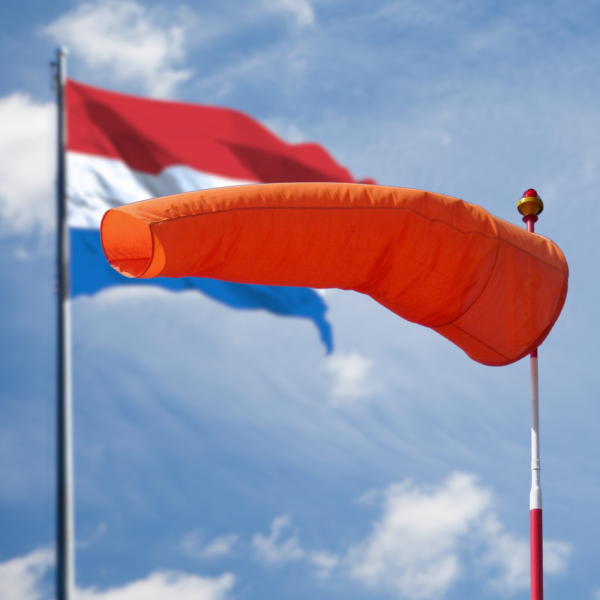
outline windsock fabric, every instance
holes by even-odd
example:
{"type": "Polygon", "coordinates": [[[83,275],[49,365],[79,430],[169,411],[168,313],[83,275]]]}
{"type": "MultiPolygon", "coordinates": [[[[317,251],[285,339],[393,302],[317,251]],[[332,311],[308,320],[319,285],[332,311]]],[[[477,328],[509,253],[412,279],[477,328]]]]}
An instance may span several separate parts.
{"type": "Polygon", "coordinates": [[[136,278],[208,277],[219,280],[254,284],[350,289],[367,294],[404,319],[432,328],[465,351],[474,361],[493,366],[507,365],[527,355],[543,342],[560,314],[567,293],[568,267],[562,251],[551,241],[490,215],[485,209],[444,195],[409,189],[345,183],[298,183],[235,187],[187,193],[132,204],[108,211],[100,227],[104,251],[110,264],[123,275],[136,278]]]}
{"type": "Polygon", "coordinates": [[[183,103],[151,100],[105,91],[70,80],[66,84],[67,112],[67,174],[68,216],[72,252],[71,275],[71,295],[93,294],[109,286],[135,283],[157,285],[175,291],[194,289],[235,308],[263,308],[277,314],[310,318],[314,321],[328,350],[332,350],[332,332],[325,316],[327,308],[322,298],[313,289],[251,285],[204,279],[176,279],[130,280],[109,267],[102,252],[99,230],[103,214],[111,208],[150,198],[195,190],[262,182],[307,181],[353,182],[352,175],[317,144],[287,144],[250,117],[234,110],[183,103]]]}

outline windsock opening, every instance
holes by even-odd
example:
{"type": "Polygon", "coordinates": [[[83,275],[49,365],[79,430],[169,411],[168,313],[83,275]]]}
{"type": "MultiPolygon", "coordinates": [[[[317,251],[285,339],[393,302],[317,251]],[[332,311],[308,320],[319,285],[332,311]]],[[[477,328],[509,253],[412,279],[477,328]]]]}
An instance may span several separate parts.
{"type": "Polygon", "coordinates": [[[118,272],[127,277],[134,278],[140,277],[148,270],[154,254],[153,243],[153,238],[149,224],[122,211],[108,211],[103,218],[101,226],[103,250],[109,262],[118,272]]]}

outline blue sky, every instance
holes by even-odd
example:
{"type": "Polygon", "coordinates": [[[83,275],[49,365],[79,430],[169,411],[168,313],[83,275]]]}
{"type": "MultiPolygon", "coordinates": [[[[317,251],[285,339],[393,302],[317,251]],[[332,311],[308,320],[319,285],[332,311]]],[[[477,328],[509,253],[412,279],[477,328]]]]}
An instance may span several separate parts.
{"type": "MultiPolygon", "coordinates": [[[[598,379],[598,244],[600,168],[600,8],[594,2],[375,2],[287,0],[253,0],[245,3],[5,2],[0,9],[0,329],[0,596],[22,600],[46,600],[52,597],[54,403],[53,190],[54,109],[48,67],[58,41],[70,46],[69,75],[83,82],[125,92],[233,107],[251,114],[288,141],[319,141],[358,178],[373,176],[379,183],[432,190],[476,203],[505,219],[520,224],[515,205],[524,189],[535,186],[547,206],[536,229],[562,246],[572,271],[564,313],[540,351],[542,478],[547,546],[546,598],[600,599],[597,499],[600,495],[598,379]]],[[[77,563],[78,596],[84,600],[128,600],[164,597],[201,600],[333,598],[397,600],[528,598],[529,370],[527,360],[499,370],[480,366],[433,332],[405,322],[360,294],[332,290],[325,293],[337,351],[327,358],[314,327],[303,319],[280,318],[260,311],[234,311],[195,293],[172,294],[158,289],[113,289],[73,302],[77,563]]]]}

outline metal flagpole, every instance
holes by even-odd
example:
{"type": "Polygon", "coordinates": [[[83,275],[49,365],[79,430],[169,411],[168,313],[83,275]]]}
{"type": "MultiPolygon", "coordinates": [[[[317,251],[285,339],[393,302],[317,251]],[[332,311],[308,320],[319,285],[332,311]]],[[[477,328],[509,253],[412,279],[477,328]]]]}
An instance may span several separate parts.
{"type": "MultiPolygon", "coordinates": [[[[532,485],[530,493],[530,553],[531,575],[531,600],[543,600],[543,546],[542,523],[542,494],[540,484],[539,414],[538,361],[538,352],[536,348],[530,356],[532,403],[531,451],[532,457],[531,467],[532,471],[532,485]]],[[[521,214],[529,232],[534,233],[534,225],[544,207],[541,199],[535,190],[528,189],[516,206],[521,214]]]]}
{"type": "Polygon", "coordinates": [[[65,93],[67,48],[59,47],[56,52],[56,60],[53,64],[58,113],[58,122],[57,216],[57,452],[56,486],[57,494],[56,515],[57,519],[56,544],[56,600],[73,600],[74,564],[73,476],[72,413],[70,346],[69,254],[69,243],[67,217],[67,192],[66,151],[67,135],[65,93]]]}

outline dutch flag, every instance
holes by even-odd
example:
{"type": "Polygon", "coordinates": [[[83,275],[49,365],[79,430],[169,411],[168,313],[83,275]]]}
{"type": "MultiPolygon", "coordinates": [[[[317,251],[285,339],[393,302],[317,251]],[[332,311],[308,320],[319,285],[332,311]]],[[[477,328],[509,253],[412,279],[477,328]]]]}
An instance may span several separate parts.
{"type": "Polygon", "coordinates": [[[282,141],[253,119],[235,110],[199,105],[145,99],[102,90],[69,80],[66,86],[68,219],[71,247],[71,296],[93,294],[106,287],[125,284],[159,285],[175,291],[194,289],[234,308],[254,309],[263,308],[279,315],[303,317],[313,320],[328,351],[332,350],[331,328],[325,317],[327,308],[322,298],[312,289],[241,284],[198,278],[174,279],[128,279],[111,268],[102,253],[99,230],[102,217],[109,208],[150,198],[203,189],[244,184],[313,181],[353,182],[352,174],[335,162],[323,148],[315,144],[290,145],[282,141]]]}

